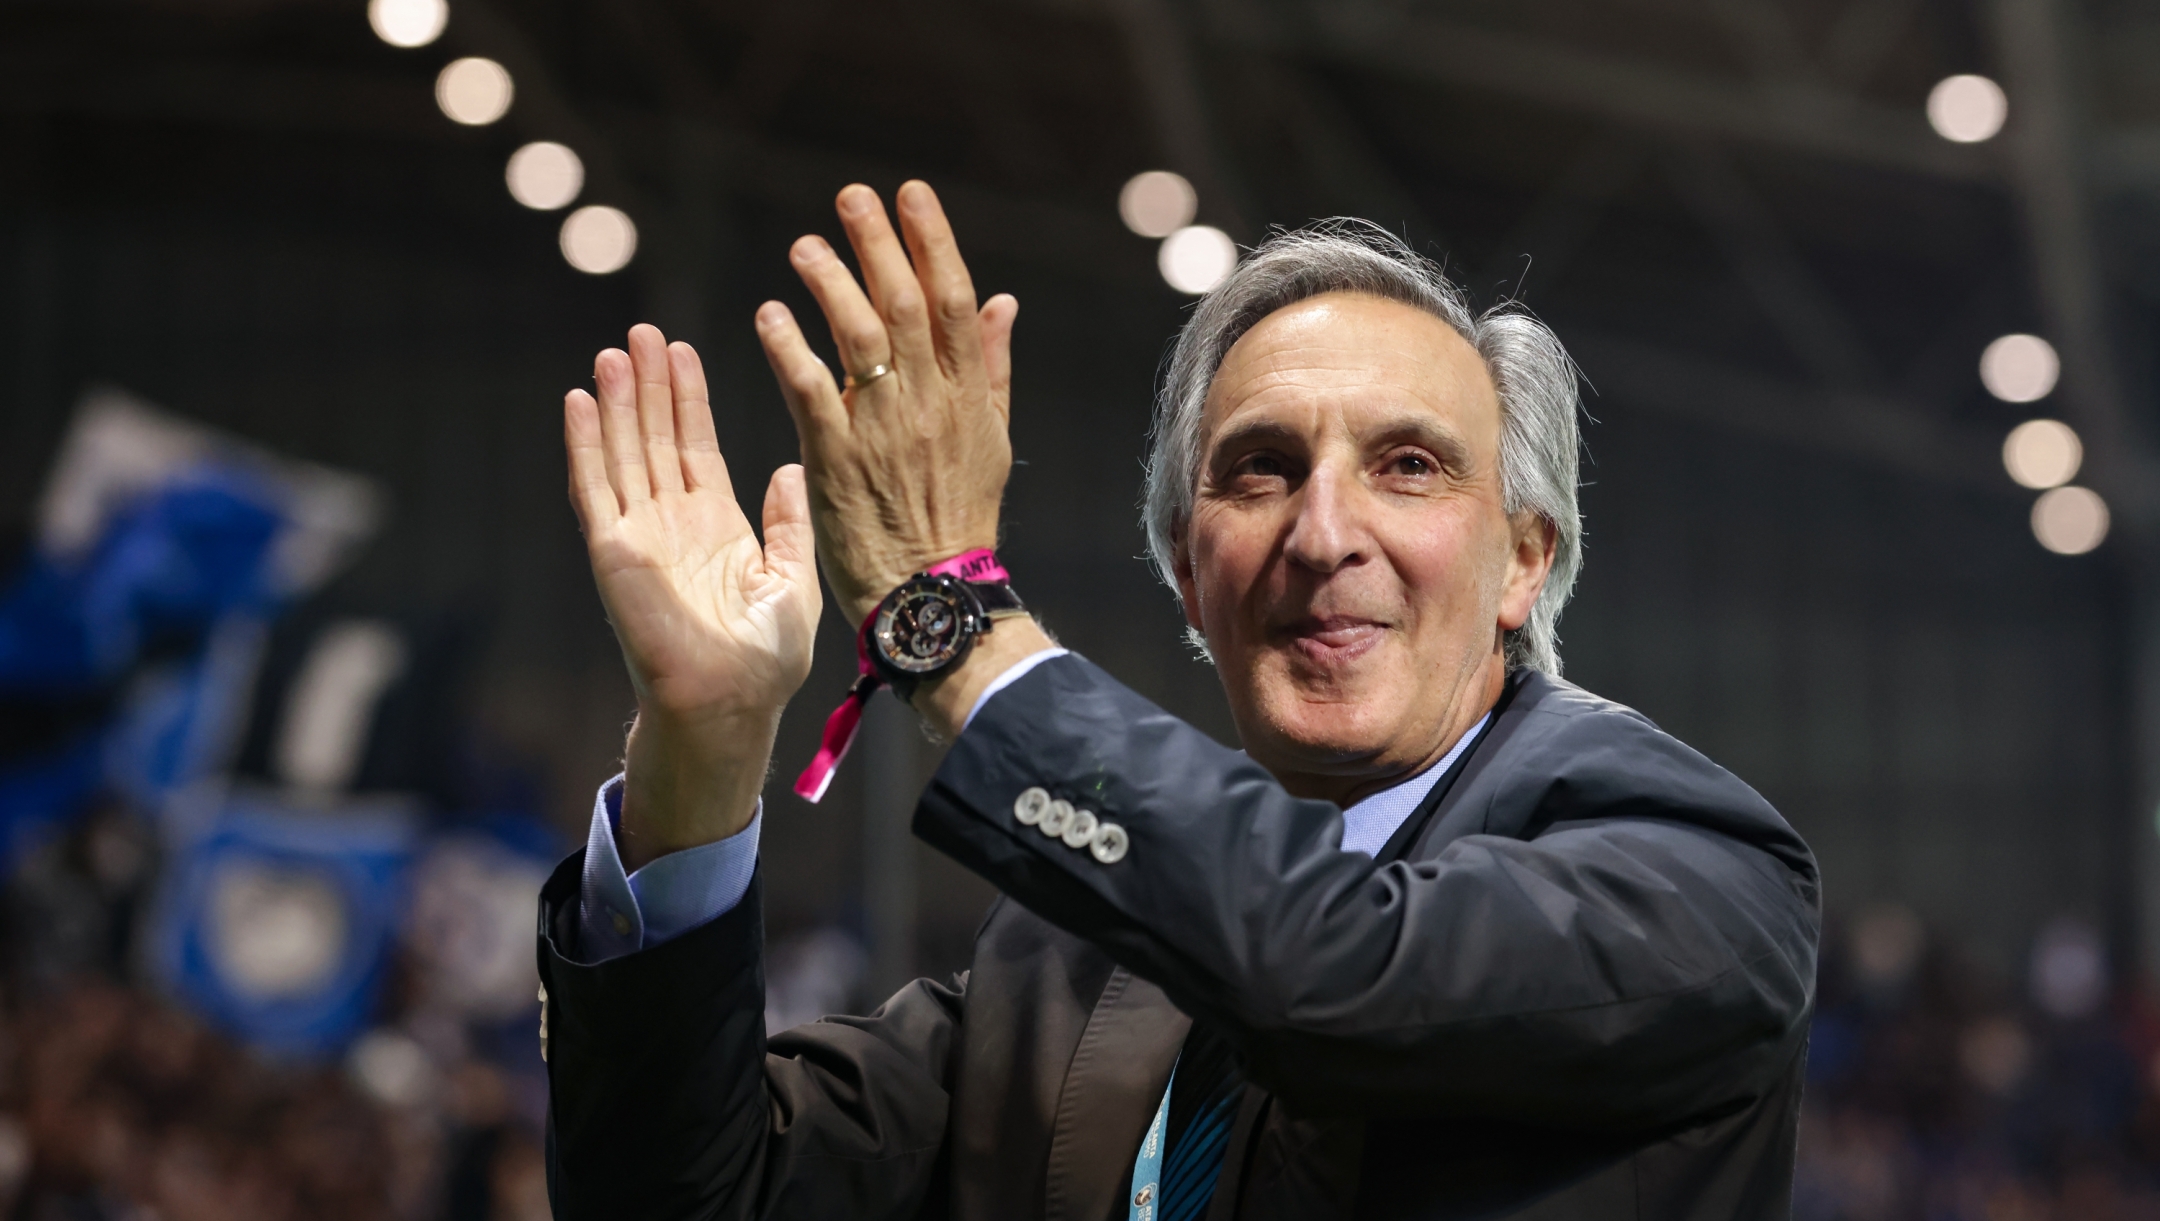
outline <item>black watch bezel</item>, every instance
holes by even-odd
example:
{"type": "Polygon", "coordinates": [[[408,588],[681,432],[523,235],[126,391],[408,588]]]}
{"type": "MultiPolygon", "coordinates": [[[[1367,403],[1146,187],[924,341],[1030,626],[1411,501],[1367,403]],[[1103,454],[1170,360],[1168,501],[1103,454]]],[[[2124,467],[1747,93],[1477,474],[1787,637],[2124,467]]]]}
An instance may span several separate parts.
{"type": "Polygon", "coordinates": [[[981,598],[970,584],[957,576],[917,573],[886,596],[872,613],[867,632],[868,654],[876,674],[906,702],[920,683],[952,669],[964,662],[978,637],[988,629],[989,619],[981,598]],[[909,618],[942,607],[949,626],[917,629],[909,618]]]}

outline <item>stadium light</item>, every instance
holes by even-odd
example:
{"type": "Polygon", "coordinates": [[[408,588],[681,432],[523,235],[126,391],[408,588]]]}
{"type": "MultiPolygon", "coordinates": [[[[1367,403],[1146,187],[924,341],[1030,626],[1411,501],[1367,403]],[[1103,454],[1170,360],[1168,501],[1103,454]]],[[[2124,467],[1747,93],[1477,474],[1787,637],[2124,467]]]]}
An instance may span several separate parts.
{"type": "Polygon", "coordinates": [[[2020,425],[2011,431],[2004,443],[2003,458],[2006,469],[2015,482],[2027,488],[2043,490],[2066,484],[2075,477],[2082,463],[2082,443],[2075,431],[2068,425],[2053,419],[2033,419],[2020,425]]]}
{"type": "Polygon", "coordinates": [[[577,209],[566,218],[560,232],[560,244],[565,259],[576,269],[590,274],[601,275],[612,273],[627,265],[634,255],[637,243],[636,229],[630,218],[618,209],[603,205],[590,205],[577,209]]]}
{"type": "Polygon", "coordinates": [[[2030,334],[2011,334],[2000,337],[1989,344],[1982,354],[1978,370],[1983,384],[1995,398],[2012,403],[2027,403],[2046,397],[2056,386],[2060,372],[2060,361],[2055,349],[2044,339],[2030,334]]]}
{"type": "Polygon", "coordinates": [[[369,0],[367,12],[370,25],[379,38],[395,47],[410,48],[428,45],[439,37],[447,23],[448,7],[444,0],[369,0]]]}
{"type": "Polygon", "coordinates": [[[1164,238],[1158,252],[1158,268],[1167,283],[1179,291],[1194,295],[1203,294],[1222,281],[1236,265],[1238,255],[1236,245],[1226,233],[1210,226],[1194,225],[1181,228],[1164,238]]]}
{"type": "Polygon", "coordinates": [[[1119,215],[1131,232],[1147,238],[1164,238],[1190,224],[1196,214],[1197,194],[1190,182],[1174,172],[1157,170],[1141,173],[1128,180],[1119,194],[1119,215]]]}
{"type": "Polygon", "coordinates": [[[2036,538],[2048,551],[2067,556],[2086,554],[2099,546],[2109,532],[2110,516],[2104,500],[2090,489],[2076,486],[2062,486],[2043,493],[2032,508],[2031,525],[2036,538]]]}
{"type": "Polygon", "coordinates": [[[526,144],[513,153],[506,166],[506,181],[511,194],[519,203],[536,210],[549,211],[566,206],[576,198],[584,184],[584,168],[576,153],[564,145],[547,140],[526,144]]]}
{"type": "Polygon", "coordinates": [[[1926,106],[1929,122],[1938,135],[1955,143],[1975,143],[1990,139],[2000,131],[2007,117],[2007,99],[1999,84],[1986,76],[1961,73],[1940,81],[1930,92],[1926,106]]]}
{"type": "Polygon", "coordinates": [[[513,78],[501,64],[483,57],[464,57],[447,65],[438,76],[435,89],[436,100],[443,113],[455,122],[470,126],[483,126],[496,122],[510,109],[514,94],[513,78]]]}

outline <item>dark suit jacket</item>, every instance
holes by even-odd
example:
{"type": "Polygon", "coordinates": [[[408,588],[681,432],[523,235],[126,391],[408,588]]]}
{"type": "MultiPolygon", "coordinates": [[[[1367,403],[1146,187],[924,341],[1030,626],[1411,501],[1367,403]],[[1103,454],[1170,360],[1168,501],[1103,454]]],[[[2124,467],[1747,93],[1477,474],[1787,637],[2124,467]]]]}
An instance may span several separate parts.
{"type": "Polygon", "coordinates": [[[543,892],[541,969],[549,1000],[552,1194],[560,1218],[953,1217],[968,1221],[1121,1219],[1131,1163],[1194,1014],[1219,1025],[1240,1053],[1249,1082],[1210,1218],[1769,1218],[1787,1215],[1820,911],[1817,868],[1805,844],[1752,789],[1631,711],[1539,674],[1516,675],[1494,721],[1398,836],[1399,860],[1340,852],[1341,813],[1329,803],[1291,798],[1266,772],[1071,656],[1042,665],[994,698],[951,752],[917,808],[915,831],[1004,892],[979,932],[971,970],[947,985],[917,980],[869,1017],[830,1018],[765,1038],[758,887],[733,912],[672,941],[601,965],[579,965],[571,940],[581,858],[567,860],[543,892]],[[1108,866],[1015,820],[1015,796],[1037,785],[1124,825],[1130,852],[1108,866]]]}

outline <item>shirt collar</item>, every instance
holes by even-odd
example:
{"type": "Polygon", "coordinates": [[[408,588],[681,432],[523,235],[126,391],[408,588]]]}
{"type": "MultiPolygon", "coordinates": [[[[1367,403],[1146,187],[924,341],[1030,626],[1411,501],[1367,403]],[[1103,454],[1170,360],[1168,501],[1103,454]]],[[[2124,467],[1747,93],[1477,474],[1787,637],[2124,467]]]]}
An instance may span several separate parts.
{"type": "Polygon", "coordinates": [[[1365,797],[1344,810],[1344,832],[1341,846],[1344,851],[1362,851],[1377,857],[1380,850],[1430,793],[1433,787],[1477,737],[1492,716],[1490,710],[1462,735],[1441,759],[1427,769],[1395,785],[1365,797]]]}

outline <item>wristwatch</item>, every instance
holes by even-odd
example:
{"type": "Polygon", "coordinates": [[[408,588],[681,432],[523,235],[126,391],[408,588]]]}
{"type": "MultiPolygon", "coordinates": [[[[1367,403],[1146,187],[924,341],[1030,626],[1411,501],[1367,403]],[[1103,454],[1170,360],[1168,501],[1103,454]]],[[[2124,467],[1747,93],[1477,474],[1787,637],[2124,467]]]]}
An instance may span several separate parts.
{"type": "Polygon", "coordinates": [[[960,666],[981,634],[988,632],[996,619],[1027,615],[1026,609],[1008,582],[970,582],[955,576],[924,571],[910,578],[883,599],[871,617],[865,639],[867,656],[877,676],[904,701],[911,702],[916,686],[960,666]]]}

